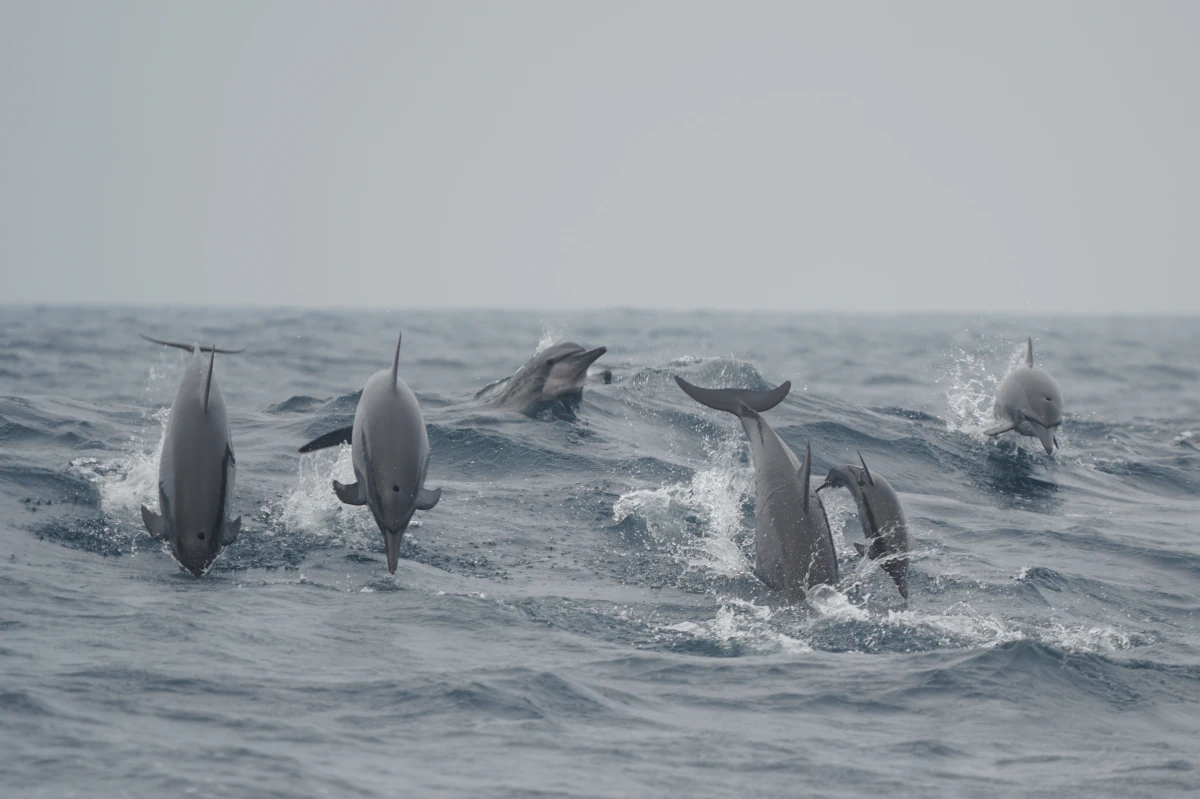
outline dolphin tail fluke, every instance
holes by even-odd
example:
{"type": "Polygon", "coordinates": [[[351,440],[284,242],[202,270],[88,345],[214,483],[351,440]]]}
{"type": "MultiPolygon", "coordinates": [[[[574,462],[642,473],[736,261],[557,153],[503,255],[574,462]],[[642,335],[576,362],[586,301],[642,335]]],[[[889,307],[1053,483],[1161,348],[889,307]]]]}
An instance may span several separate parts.
{"type": "Polygon", "coordinates": [[[367,504],[365,493],[362,489],[362,484],[357,482],[347,485],[345,485],[334,479],[333,486],[335,493],[340,501],[344,504],[355,506],[359,506],[367,504]]]}
{"type": "Polygon", "coordinates": [[[1027,366],[1032,367],[1034,366],[1034,360],[1032,342],[1031,337],[1027,337],[1026,362],[1027,366]]]}
{"type": "Polygon", "coordinates": [[[241,515],[236,518],[226,522],[223,528],[221,541],[222,545],[227,546],[233,544],[237,539],[241,525],[241,515]]]}
{"type": "Polygon", "coordinates": [[[1016,429],[1017,423],[1009,421],[1000,423],[983,431],[984,435],[991,437],[993,437],[1016,429]]]}
{"type": "Polygon", "coordinates": [[[416,509],[424,511],[430,510],[438,504],[442,492],[441,488],[431,490],[427,488],[422,487],[418,493],[416,501],[416,509]]]}
{"type": "Polygon", "coordinates": [[[151,337],[140,333],[140,337],[147,341],[165,346],[172,347],[184,350],[190,353],[194,353],[197,349],[202,352],[207,352],[211,351],[223,354],[238,354],[244,352],[245,348],[232,349],[218,348],[214,346],[201,346],[201,345],[163,340],[151,337]]]}
{"type": "Polygon", "coordinates": [[[299,450],[300,453],[305,453],[325,448],[351,443],[353,428],[352,426],[338,429],[325,434],[302,446],[299,450]]]}
{"type": "Polygon", "coordinates": [[[209,403],[209,398],[211,390],[212,379],[215,362],[215,355],[217,351],[214,345],[210,355],[210,362],[206,377],[204,389],[203,406],[205,413],[207,414],[209,403]]]}
{"type": "Polygon", "coordinates": [[[151,511],[145,505],[141,505],[141,513],[145,527],[151,536],[158,539],[165,539],[167,535],[167,524],[164,517],[151,511]]]}
{"type": "Polygon", "coordinates": [[[810,483],[812,459],[811,454],[811,444],[806,441],[806,446],[805,457],[798,474],[803,494],[803,509],[805,513],[809,512],[810,501],[809,497],[810,491],[810,483]]]}
{"type": "Polygon", "coordinates": [[[395,388],[398,378],[398,365],[402,340],[402,332],[398,335],[398,339],[392,367],[392,384],[395,388]]]}
{"type": "Polygon", "coordinates": [[[744,415],[744,409],[760,413],[769,410],[782,402],[790,390],[791,382],[785,382],[778,387],[768,391],[755,391],[744,389],[706,389],[691,384],[675,375],[676,382],[686,394],[701,404],[714,409],[731,413],[740,417],[744,415]]]}

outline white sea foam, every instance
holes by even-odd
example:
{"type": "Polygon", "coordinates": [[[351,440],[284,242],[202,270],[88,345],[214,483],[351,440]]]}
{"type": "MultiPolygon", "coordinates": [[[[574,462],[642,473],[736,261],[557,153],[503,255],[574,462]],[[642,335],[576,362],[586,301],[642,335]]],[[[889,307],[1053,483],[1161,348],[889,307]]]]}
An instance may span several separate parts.
{"type": "Polygon", "coordinates": [[[1010,354],[1003,370],[997,370],[994,366],[996,359],[992,353],[979,354],[960,349],[955,350],[947,354],[949,362],[945,372],[937,381],[946,385],[947,412],[946,423],[951,431],[964,433],[983,439],[983,431],[994,424],[993,412],[995,392],[1004,375],[1024,362],[1025,348],[1023,344],[1010,354]]]}
{"type": "Polygon", "coordinates": [[[726,598],[721,601],[714,618],[700,622],[686,621],[660,627],[663,631],[679,633],[695,638],[713,641],[725,647],[735,644],[754,654],[791,654],[811,652],[812,648],[806,641],[786,633],[773,621],[778,612],[768,607],[758,605],[752,602],[734,598],[726,598]]]}
{"type": "Polygon", "coordinates": [[[700,538],[685,538],[679,545],[678,557],[691,569],[707,570],[723,576],[741,576],[752,572],[751,565],[737,544],[736,538],[742,531],[743,504],[751,495],[753,487],[753,471],[740,460],[744,444],[737,437],[729,436],[719,440],[709,455],[710,467],[696,472],[687,483],[667,485],[654,489],[634,490],[621,495],[613,506],[613,520],[618,523],[632,516],[641,519],[654,539],[664,542],[677,539],[686,532],[688,516],[696,516],[701,520],[703,532],[700,538]]]}
{"type": "Polygon", "coordinates": [[[346,484],[354,482],[351,447],[344,444],[337,448],[320,451],[301,458],[298,469],[296,486],[288,496],[283,499],[274,523],[290,531],[329,540],[336,544],[358,549],[371,547],[378,535],[377,526],[366,507],[347,506],[341,503],[331,488],[333,479],[346,484]]]}

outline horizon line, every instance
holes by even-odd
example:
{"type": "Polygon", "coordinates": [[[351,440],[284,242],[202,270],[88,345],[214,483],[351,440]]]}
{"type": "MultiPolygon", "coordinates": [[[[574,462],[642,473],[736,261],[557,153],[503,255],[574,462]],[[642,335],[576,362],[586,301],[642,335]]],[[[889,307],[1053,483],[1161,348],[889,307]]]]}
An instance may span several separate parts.
{"type": "Polygon", "coordinates": [[[517,313],[591,313],[606,312],[688,314],[780,314],[870,316],[1037,316],[1200,318],[1200,311],[1152,310],[1094,310],[968,309],[924,308],[891,310],[832,308],[726,308],[713,306],[667,307],[620,305],[575,306],[554,308],[530,306],[503,307],[480,305],[446,306],[406,306],[283,304],[240,302],[222,304],[166,302],[48,301],[26,300],[22,301],[0,301],[0,308],[27,309],[74,309],[83,308],[101,310],[179,309],[198,310],[245,310],[390,313],[394,312],[441,313],[468,312],[517,313]]]}

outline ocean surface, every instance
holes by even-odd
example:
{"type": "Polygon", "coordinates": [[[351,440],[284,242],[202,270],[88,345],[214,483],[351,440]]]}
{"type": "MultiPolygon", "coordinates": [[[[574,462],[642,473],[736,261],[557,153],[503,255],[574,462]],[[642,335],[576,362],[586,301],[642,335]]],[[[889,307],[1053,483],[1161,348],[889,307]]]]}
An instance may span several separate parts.
{"type": "Polygon", "coordinates": [[[787,797],[1196,796],[1200,784],[1200,319],[651,313],[384,312],[0,307],[0,795],[6,797],[787,797]],[[853,553],[862,535],[848,492],[825,492],[844,582],[791,607],[752,575],[754,490],[745,436],[734,418],[697,406],[672,383],[673,373],[704,386],[766,388],[791,379],[790,398],[764,416],[795,451],[811,441],[818,482],[832,465],[856,462],[856,450],[900,492],[913,535],[912,596],[905,604],[886,575],[853,553]],[[157,450],[186,354],[140,341],[139,333],[248,349],[216,359],[216,376],[228,403],[238,467],[234,505],[243,533],[202,580],[188,575],[141,526],[139,505],[157,506],[157,450]],[[364,380],[390,363],[397,331],[405,333],[399,373],[421,400],[433,450],[427,486],[444,489],[440,505],[415,517],[392,578],[369,510],[339,505],[329,481],[351,479],[349,448],[297,455],[301,443],[350,421],[364,380]],[[473,394],[555,341],[609,347],[576,410],[535,419],[478,405],[473,394]],[[985,441],[994,386],[1022,358],[1025,335],[1033,335],[1037,360],[1059,380],[1068,410],[1057,457],[1047,458],[1034,439],[985,441]]]}

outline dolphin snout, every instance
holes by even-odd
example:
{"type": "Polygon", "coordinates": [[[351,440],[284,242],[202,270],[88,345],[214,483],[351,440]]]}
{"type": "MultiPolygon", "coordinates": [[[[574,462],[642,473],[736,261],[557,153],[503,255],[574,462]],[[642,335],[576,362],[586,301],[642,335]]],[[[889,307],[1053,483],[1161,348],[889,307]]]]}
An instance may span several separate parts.
{"type": "Polygon", "coordinates": [[[573,358],[580,368],[584,369],[588,367],[607,352],[607,348],[603,346],[582,352],[573,358]]]}
{"type": "Polygon", "coordinates": [[[403,532],[398,532],[384,531],[384,537],[388,569],[390,574],[395,574],[397,568],[403,532]]]}

